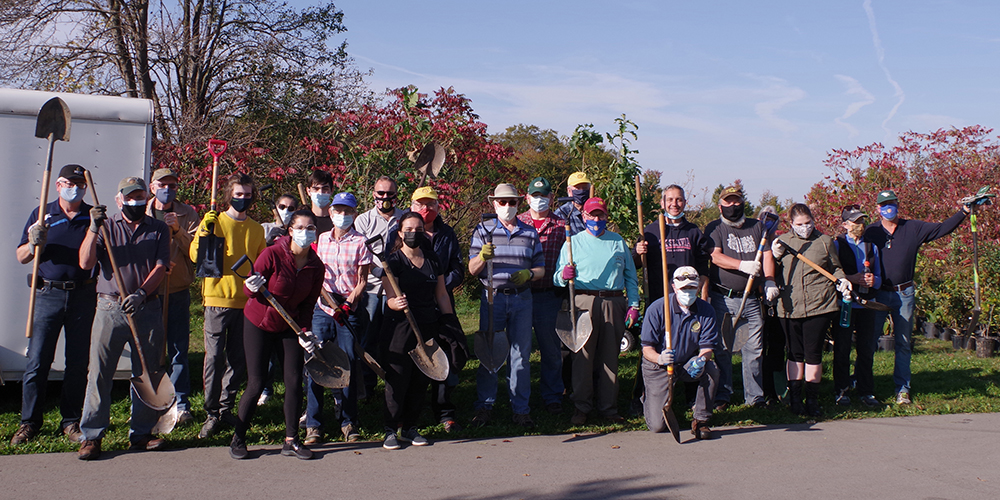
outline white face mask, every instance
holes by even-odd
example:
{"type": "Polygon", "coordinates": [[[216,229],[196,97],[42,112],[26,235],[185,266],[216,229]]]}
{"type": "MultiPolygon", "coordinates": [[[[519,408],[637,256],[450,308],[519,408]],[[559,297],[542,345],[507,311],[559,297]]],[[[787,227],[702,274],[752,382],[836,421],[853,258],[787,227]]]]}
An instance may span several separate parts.
{"type": "Polygon", "coordinates": [[[70,187],[59,188],[59,196],[65,201],[69,203],[74,203],[82,200],[86,192],[86,188],[81,188],[75,185],[70,187]]]}
{"type": "Polygon", "coordinates": [[[549,209],[550,203],[549,197],[539,197],[529,196],[529,205],[531,209],[537,212],[543,212],[549,209]]]}
{"type": "Polygon", "coordinates": [[[516,216],[517,207],[509,205],[507,206],[499,206],[494,204],[495,209],[498,217],[501,221],[508,222],[512,221],[516,216]]]}
{"type": "Polygon", "coordinates": [[[682,289],[676,291],[676,294],[678,302],[685,307],[690,307],[694,303],[697,298],[697,289],[682,289]]]}
{"type": "Polygon", "coordinates": [[[352,215],[335,213],[332,217],[332,221],[335,227],[339,229],[344,230],[350,228],[354,220],[354,216],[352,215]]]}
{"type": "Polygon", "coordinates": [[[312,204],[315,206],[322,208],[329,206],[332,198],[332,195],[328,193],[311,193],[310,196],[312,204]]]}
{"type": "Polygon", "coordinates": [[[280,218],[282,225],[286,226],[289,224],[290,220],[293,210],[287,209],[277,209],[278,214],[280,218]]]}
{"type": "Polygon", "coordinates": [[[307,229],[291,229],[291,237],[293,242],[300,247],[304,248],[312,244],[316,239],[316,231],[307,229]]]}
{"type": "Polygon", "coordinates": [[[812,222],[799,225],[792,225],[792,230],[799,238],[806,239],[810,236],[815,226],[812,222]]]}

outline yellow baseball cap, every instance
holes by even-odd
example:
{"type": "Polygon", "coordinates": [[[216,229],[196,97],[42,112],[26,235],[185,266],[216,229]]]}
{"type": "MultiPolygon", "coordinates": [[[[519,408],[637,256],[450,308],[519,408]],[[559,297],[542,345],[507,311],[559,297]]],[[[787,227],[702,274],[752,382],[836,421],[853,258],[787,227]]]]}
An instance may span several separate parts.
{"type": "Polygon", "coordinates": [[[581,184],[591,184],[591,182],[585,173],[581,171],[582,172],[575,172],[571,174],[568,180],[568,186],[575,186],[581,184]]]}
{"type": "Polygon", "coordinates": [[[416,189],[413,193],[411,197],[411,201],[428,198],[436,200],[438,199],[438,194],[432,187],[428,186],[424,186],[416,189]]]}

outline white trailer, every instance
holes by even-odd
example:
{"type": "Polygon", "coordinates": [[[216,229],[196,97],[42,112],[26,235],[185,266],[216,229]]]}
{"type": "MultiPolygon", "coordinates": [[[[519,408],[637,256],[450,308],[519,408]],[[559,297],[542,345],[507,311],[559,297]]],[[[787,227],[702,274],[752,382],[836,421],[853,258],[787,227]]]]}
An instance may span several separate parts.
{"type": "MultiPolygon", "coordinates": [[[[29,290],[26,276],[31,274],[31,263],[22,265],[15,259],[15,251],[20,241],[25,223],[31,211],[39,205],[40,183],[45,167],[47,140],[34,137],[37,114],[44,103],[52,97],[60,97],[66,102],[72,117],[69,142],[55,142],[52,164],[52,177],[48,198],[49,202],[57,199],[55,180],[61,167],[66,164],[80,164],[91,171],[100,200],[109,207],[109,213],[116,212],[114,197],[118,182],[129,175],[149,179],[153,115],[153,101],[142,99],[6,89],[0,89],[0,206],[4,207],[4,217],[0,218],[0,233],[3,239],[0,249],[0,337],[0,381],[19,381],[26,366],[28,340],[25,335],[29,290]]],[[[61,335],[49,379],[62,379],[64,367],[64,343],[61,335]]],[[[130,354],[127,347],[118,365],[116,378],[128,378],[130,354]]],[[[93,204],[92,192],[95,186],[89,186],[86,202],[93,204]]]]}

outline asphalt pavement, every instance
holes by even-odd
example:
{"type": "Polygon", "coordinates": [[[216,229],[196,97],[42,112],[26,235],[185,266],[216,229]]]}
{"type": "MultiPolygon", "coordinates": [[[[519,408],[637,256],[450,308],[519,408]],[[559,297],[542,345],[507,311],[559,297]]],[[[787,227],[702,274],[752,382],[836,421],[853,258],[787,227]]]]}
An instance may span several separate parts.
{"type": "Polygon", "coordinates": [[[279,455],[280,445],[251,448],[251,460],[237,461],[228,457],[228,448],[177,449],[160,452],[106,452],[100,461],[82,462],[72,453],[0,456],[0,498],[138,499],[251,499],[270,498],[293,499],[462,499],[469,498],[508,499],[700,498],[743,499],[817,498],[1000,499],[1000,414],[963,414],[823,422],[808,424],[716,429],[716,439],[697,442],[685,431],[679,445],[667,434],[633,432],[436,441],[430,446],[387,451],[377,442],[316,446],[317,459],[305,461],[279,455]]]}

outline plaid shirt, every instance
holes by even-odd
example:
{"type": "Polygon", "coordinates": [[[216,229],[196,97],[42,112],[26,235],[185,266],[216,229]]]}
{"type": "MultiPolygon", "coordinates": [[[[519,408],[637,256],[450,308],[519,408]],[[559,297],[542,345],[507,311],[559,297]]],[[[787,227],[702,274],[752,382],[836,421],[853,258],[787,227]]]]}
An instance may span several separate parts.
{"type": "MultiPolygon", "coordinates": [[[[334,230],[323,233],[319,236],[316,251],[324,265],[325,271],[323,288],[329,291],[347,297],[359,283],[359,275],[358,270],[360,266],[372,263],[372,255],[365,245],[365,237],[352,228],[340,239],[336,239],[334,230]]],[[[333,309],[325,304],[321,297],[317,302],[323,311],[332,316],[333,309]]]]}
{"type": "MultiPolygon", "coordinates": [[[[551,209],[544,219],[543,223],[537,230],[542,247],[545,263],[545,275],[541,280],[531,281],[530,285],[532,289],[547,289],[553,287],[552,280],[562,246],[565,241],[565,220],[558,218],[551,209]]],[[[530,211],[517,215],[520,221],[530,226],[534,227],[530,211]]]]}
{"type": "Polygon", "coordinates": [[[583,220],[581,211],[575,207],[572,201],[570,201],[557,208],[554,212],[555,216],[563,219],[570,223],[570,237],[586,230],[586,226],[583,220]]]}

